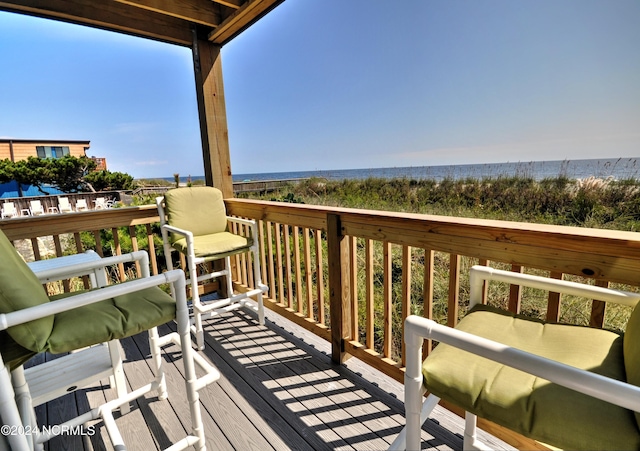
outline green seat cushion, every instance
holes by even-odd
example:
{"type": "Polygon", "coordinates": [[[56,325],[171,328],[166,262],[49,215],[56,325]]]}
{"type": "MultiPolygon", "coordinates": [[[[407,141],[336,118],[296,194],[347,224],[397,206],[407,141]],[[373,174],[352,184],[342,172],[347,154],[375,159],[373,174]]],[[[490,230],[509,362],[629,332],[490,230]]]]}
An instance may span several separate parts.
{"type": "Polygon", "coordinates": [[[21,346],[13,340],[6,330],[4,331],[0,331],[0,352],[4,364],[8,364],[11,371],[27,362],[33,356],[37,355],[37,353],[29,350],[21,346]]]}
{"type": "MultiPolygon", "coordinates": [[[[636,306],[629,319],[625,330],[623,351],[626,375],[627,382],[640,387],[640,308],[636,306]]],[[[635,413],[637,423],[640,428],[640,413],[635,413]]]]}
{"type": "MultiPolygon", "coordinates": [[[[192,232],[194,236],[207,235],[225,231],[227,227],[226,211],[221,191],[212,187],[191,187],[173,189],[166,192],[164,197],[165,205],[165,211],[168,217],[168,224],[192,232]]],[[[177,234],[171,234],[170,239],[172,243],[183,237],[177,234]]]]}
{"type": "MultiPolygon", "coordinates": [[[[8,313],[47,303],[49,300],[40,282],[21,257],[3,232],[0,230],[0,313],[8,313]]],[[[7,330],[12,339],[21,346],[31,351],[38,352],[43,351],[53,326],[53,317],[49,316],[33,321],[8,328],[7,330]]]]}
{"type": "MultiPolygon", "coordinates": [[[[439,344],[423,364],[424,385],[430,392],[471,412],[536,440],[564,449],[613,450],[640,449],[640,434],[633,412],[576,392],[523,372],[444,344],[439,344]]],[[[563,363],[620,380],[626,380],[623,353],[623,337],[616,333],[604,330],[568,325],[547,323],[529,319],[486,306],[480,305],[471,310],[459,323],[458,329],[563,363]]]]}
{"type": "MultiPolygon", "coordinates": [[[[156,286],[85,306],[56,315],[51,335],[48,341],[48,351],[55,354],[66,352],[79,348],[130,336],[168,322],[175,318],[176,310],[176,304],[172,297],[156,286]]],[[[52,301],[68,296],[66,295],[52,297],[52,301]]]]}
{"type": "MultiPolygon", "coordinates": [[[[221,258],[248,250],[253,242],[253,239],[233,234],[229,232],[221,232],[214,234],[194,237],[194,253],[196,257],[208,258],[212,260],[221,258]]],[[[187,246],[186,237],[174,242],[172,247],[183,253],[187,254],[187,246]]]]}

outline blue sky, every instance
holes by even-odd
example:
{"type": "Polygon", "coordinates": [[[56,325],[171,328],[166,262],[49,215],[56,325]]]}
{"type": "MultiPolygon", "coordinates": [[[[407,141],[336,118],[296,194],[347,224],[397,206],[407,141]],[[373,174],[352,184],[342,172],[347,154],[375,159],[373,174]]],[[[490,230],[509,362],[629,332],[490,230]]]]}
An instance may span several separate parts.
{"type": "MultiPolygon", "coordinates": [[[[640,1],[634,0],[483,0],[479,1],[441,0],[287,0],[266,17],[223,48],[223,67],[233,173],[243,173],[501,162],[593,158],[640,157],[640,1]]],[[[190,49],[68,24],[0,12],[0,138],[91,140],[90,154],[107,157],[109,169],[143,177],[203,174],[190,49]]]]}

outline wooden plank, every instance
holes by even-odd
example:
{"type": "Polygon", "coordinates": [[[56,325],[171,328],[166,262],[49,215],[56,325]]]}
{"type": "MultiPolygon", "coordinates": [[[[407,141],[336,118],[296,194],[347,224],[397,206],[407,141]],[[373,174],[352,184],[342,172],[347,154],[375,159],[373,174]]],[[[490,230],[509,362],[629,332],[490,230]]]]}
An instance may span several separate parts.
{"type": "Polygon", "coordinates": [[[282,244],[281,227],[279,223],[275,223],[276,253],[276,263],[278,270],[277,272],[278,276],[278,288],[277,297],[272,295],[273,297],[283,304],[285,303],[284,290],[284,276],[283,269],[282,248],[282,244]]]}
{"type": "Polygon", "coordinates": [[[312,270],[311,250],[310,241],[310,230],[307,228],[303,228],[303,236],[304,258],[305,275],[306,293],[306,301],[307,317],[311,319],[314,317],[313,312],[313,293],[312,270]]]}
{"type": "Polygon", "coordinates": [[[374,323],[375,316],[374,305],[374,252],[373,241],[368,238],[365,242],[365,268],[366,312],[366,347],[373,350],[374,344],[374,323]]]}
{"type": "MultiPolygon", "coordinates": [[[[423,317],[430,319],[433,319],[434,289],[434,251],[429,249],[424,249],[423,285],[423,317]]],[[[430,353],[432,349],[432,339],[428,339],[423,341],[423,358],[426,358],[430,353]]]]}
{"type": "Polygon", "coordinates": [[[330,306],[330,324],[332,348],[332,360],[336,363],[341,363],[349,357],[344,351],[343,341],[349,338],[350,311],[349,264],[349,255],[348,242],[343,234],[340,219],[337,215],[328,215],[327,220],[328,229],[327,233],[329,274],[330,306]]]}
{"type": "MultiPolygon", "coordinates": [[[[604,326],[605,315],[606,311],[606,302],[601,301],[597,300],[592,300],[592,306],[589,324],[590,327],[601,328],[604,326]]],[[[599,287],[609,288],[609,282],[601,280],[596,280],[595,285],[599,287]]]]}
{"type": "Polygon", "coordinates": [[[392,293],[393,289],[392,276],[392,256],[391,243],[385,241],[383,244],[383,328],[383,342],[382,355],[386,358],[392,358],[392,313],[393,302],[392,293]]]}
{"type": "Polygon", "coordinates": [[[111,1],[107,2],[96,2],[92,0],[5,0],[0,2],[0,10],[16,12],[75,23],[163,41],[185,46],[189,46],[192,40],[191,36],[190,23],[182,19],[151,11],[146,11],[140,8],[111,1]]]}
{"type": "Polygon", "coordinates": [[[350,337],[355,340],[359,340],[359,331],[358,324],[359,320],[358,297],[358,280],[357,249],[357,237],[348,237],[349,255],[349,282],[351,307],[350,305],[351,312],[350,337]]]}
{"type": "Polygon", "coordinates": [[[325,313],[325,299],[324,292],[325,294],[324,277],[323,250],[320,230],[315,230],[315,247],[316,269],[316,294],[318,309],[318,316],[317,321],[324,326],[326,322],[325,313]]]}
{"type": "Polygon", "coordinates": [[[208,39],[213,43],[223,45],[232,39],[282,2],[284,0],[247,0],[243,6],[232,14],[212,32],[209,35],[208,39]]]}
{"type": "Polygon", "coordinates": [[[225,198],[234,196],[228,138],[228,131],[221,59],[220,46],[194,37],[193,48],[194,65],[196,84],[196,96],[198,107],[206,184],[220,189],[225,198]]]}
{"type": "Polygon", "coordinates": [[[302,270],[300,248],[300,228],[294,225],[293,232],[294,262],[294,266],[296,289],[295,288],[297,311],[299,313],[303,313],[303,308],[304,304],[302,284],[302,270]]]}
{"type": "MultiPolygon", "coordinates": [[[[516,314],[520,313],[521,308],[522,294],[522,286],[518,285],[511,284],[509,291],[509,301],[508,308],[511,312],[516,314]]],[[[519,273],[523,273],[524,269],[521,265],[512,265],[511,271],[519,273]]]]}
{"type": "MultiPolygon", "coordinates": [[[[402,337],[405,337],[404,326],[404,321],[411,313],[411,293],[412,271],[412,254],[411,247],[405,245],[402,249],[402,301],[401,299],[402,307],[402,337]]],[[[405,345],[404,338],[401,341],[401,362],[402,366],[406,366],[405,345]]]]}
{"type": "MultiPolygon", "coordinates": [[[[560,317],[561,294],[559,293],[549,292],[548,297],[546,320],[550,322],[558,322],[560,317]]],[[[551,272],[550,277],[555,279],[562,280],[564,274],[557,272],[551,272]]]]}
{"type": "Polygon", "coordinates": [[[459,299],[460,277],[460,255],[452,254],[450,255],[449,274],[448,307],[447,314],[447,325],[454,328],[458,321],[459,309],[459,299]]]}
{"type": "MultiPolygon", "coordinates": [[[[205,335],[207,342],[205,353],[210,346],[214,350],[221,348],[218,355],[236,355],[233,359],[225,359],[226,363],[234,368],[238,378],[244,380],[265,400],[269,403],[300,437],[293,448],[299,447],[300,443],[307,442],[312,449],[327,450],[332,449],[330,443],[338,437],[330,431],[319,430],[316,426],[321,423],[313,413],[304,416],[299,414],[303,407],[295,402],[295,395],[290,393],[289,386],[296,376],[277,356],[289,347],[288,342],[270,330],[263,330],[262,335],[269,338],[262,343],[269,344],[271,351],[257,343],[250,336],[256,330],[254,320],[249,320],[254,324],[248,324],[246,318],[243,322],[236,316],[219,323],[205,335]]],[[[288,431],[282,438],[288,441],[292,433],[288,431]]]]}
{"type": "Polygon", "coordinates": [[[289,308],[293,308],[293,282],[292,278],[294,275],[292,274],[291,255],[291,247],[289,227],[288,225],[283,225],[284,233],[284,237],[283,235],[284,245],[284,255],[285,271],[286,285],[287,289],[286,292],[287,304],[289,308]]]}
{"type": "Polygon", "coordinates": [[[199,24],[212,28],[216,27],[222,22],[222,17],[219,11],[211,0],[182,0],[178,2],[170,0],[114,0],[118,2],[140,8],[145,10],[199,24]]]}

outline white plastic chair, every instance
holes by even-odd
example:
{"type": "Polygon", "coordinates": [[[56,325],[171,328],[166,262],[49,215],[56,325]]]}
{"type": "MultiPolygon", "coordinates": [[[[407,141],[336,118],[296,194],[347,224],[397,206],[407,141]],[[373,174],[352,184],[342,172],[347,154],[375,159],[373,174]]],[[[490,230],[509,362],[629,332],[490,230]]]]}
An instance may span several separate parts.
{"type": "Polygon", "coordinates": [[[76,201],[75,210],[79,212],[82,211],[87,211],[89,210],[86,199],[79,199],[76,201]]]}
{"type": "Polygon", "coordinates": [[[98,209],[104,209],[108,208],[107,202],[105,198],[103,197],[99,197],[94,200],[95,207],[93,208],[98,209]]]}
{"type": "Polygon", "coordinates": [[[3,219],[6,218],[11,218],[19,216],[18,212],[13,202],[9,202],[7,201],[2,205],[1,216],[3,219]]]}
{"type": "Polygon", "coordinates": [[[30,212],[31,216],[34,216],[46,214],[42,204],[40,200],[31,200],[33,201],[29,201],[30,205],[30,212]]]}
{"type": "Polygon", "coordinates": [[[58,200],[58,211],[61,213],[68,213],[73,212],[73,209],[70,203],[69,198],[65,197],[59,197],[58,200]]]}

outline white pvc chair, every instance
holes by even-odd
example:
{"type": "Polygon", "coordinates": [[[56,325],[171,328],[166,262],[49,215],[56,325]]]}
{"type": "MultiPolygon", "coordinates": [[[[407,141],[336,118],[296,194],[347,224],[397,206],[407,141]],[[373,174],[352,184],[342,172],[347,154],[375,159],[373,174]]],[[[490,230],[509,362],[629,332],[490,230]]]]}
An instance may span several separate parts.
{"type": "Polygon", "coordinates": [[[250,298],[255,296],[257,300],[259,324],[264,325],[263,293],[268,292],[268,287],[262,283],[258,244],[257,225],[254,221],[226,216],[225,206],[220,190],[210,187],[192,187],[168,190],[165,196],[156,199],[159,214],[167,268],[173,268],[171,254],[174,249],[185,255],[187,262],[191,287],[194,322],[193,329],[199,350],[204,348],[203,320],[221,313],[245,306],[250,298]],[[231,276],[230,256],[246,252],[253,256],[254,288],[242,293],[234,293],[231,276]],[[203,303],[198,292],[198,282],[225,276],[227,291],[225,298],[203,303]],[[216,260],[224,261],[224,269],[197,276],[197,265],[216,260]],[[245,237],[231,233],[227,229],[229,221],[250,227],[250,235],[245,237]]]}
{"type": "Polygon", "coordinates": [[[640,442],[640,352],[635,351],[640,341],[640,308],[635,308],[623,336],[611,331],[570,325],[548,323],[510,314],[481,304],[484,281],[497,281],[636,307],[640,294],[477,266],[471,269],[470,311],[454,329],[421,317],[409,316],[405,322],[406,364],[405,381],[406,427],[391,446],[392,450],[421,450],[421,427],[441,398],[466,410],[464,449],[489,449],[476,439],[476,415],[546,444],[566,449],[637,449],[640,442]],[[440,342],[423,363],[421,356],[422,344],[425,338],[440,342]],[[427,399],[422,398],[426,390],[430,393],[427,399]]]}
{"type": "Polygon", "coordinates": [[[3,203],[1,213],[1,218],[11,218],[19,216],[18,212],[13,202],[8,202],[8,201],[3,203]]]}
{"type": "Polygon", "coordinates": [[[68,213],[73,212],[73,209],[70,203],[69,198],[65,197],[59,197],[58,200],[58,211],[61,213],[68,213]]]}
{"type": "Polygon", "coordinates": [[[76,201],[75,210],[79,212],[82,211],[87,211],[89,210],[86,199],[79,199],[76,201]]]}
{"type": "MultiPolygon", "coordinates": [[[[155,390],[160,400],[168,397],[160,348],[171,343],[181,347],[186,381],[185,385],[191,417],[191,430],[186,437],[172,445],[171,449],[184,449],[191,446],[204,451],[205,441],[198,391],[219,378],[220,373],[192,350],[184,273],[178,269],[156,276],[149,276],[148,255],[142,251],[120,256],[89,261],[73,265],[55,267],[34,274],[21,259],[4,234],[0,232],[0,310],[0,412],[3,424],[16,431],[28,430],[32,434],[14,434],[6,437],[9,448],[15,451],[42,449],[42,443],[68,428],[80,427],[88,421],[101,418],[115,449],[126,449],[112,413],[119,408],[126,414],[130,402],[155,390]],[[40,402],[82,387],[98,378],[121,371],[122,360],[113,360],[99,343],[114,338],[123,338],[148,328],[153,365],[156,375],[152,382],[129,393],[119,389],[116,398],[64,423],[61,427],[37,431],[33,402],[40,402]],[[140,279],[60,298],[51,303],[42,289],[41,283],[68,277],[73,274],[85,274],[114,264],[139,261],[144,276],[140,279]],[[22,364],[39,352],[66,352],[81,349],[24,371],[22,364]],[[177,321],[177,331],[160,337],[156,326],[172,320],[177,321]],[[175,299],[163,292],[157,285],[171,284],[175,299]],[[195,370],[196,362],[206,373],[198,379],[195,370]],[[29,374],[35,368],[36,377],[29,374]]],[[[6,444],[0,436],[0,450],[6,444]]]]}
{"type": "Polygon", "coordinates": [[[31,200],[33,201],[29,201],[30,205],[30,214],[33,216],[41,215],[45,214],[45,210],[44,209],[41,201],[39,200],[31,200]]]}

